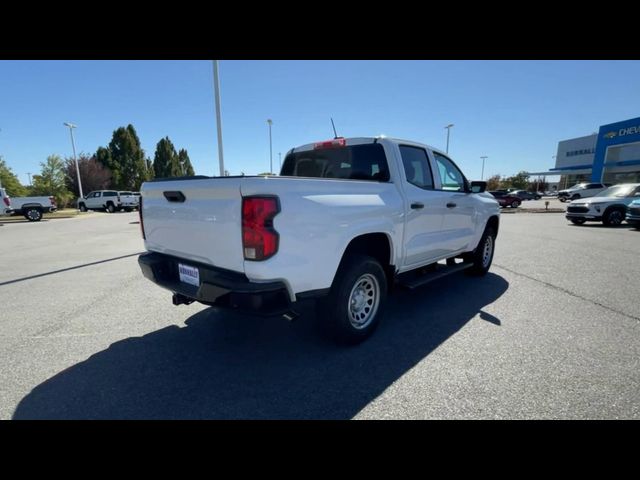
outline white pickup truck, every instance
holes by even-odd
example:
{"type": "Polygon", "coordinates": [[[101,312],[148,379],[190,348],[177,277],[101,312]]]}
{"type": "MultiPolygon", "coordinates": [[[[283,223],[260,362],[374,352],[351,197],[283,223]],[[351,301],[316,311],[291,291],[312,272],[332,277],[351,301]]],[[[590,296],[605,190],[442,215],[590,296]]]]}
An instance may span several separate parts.
{"type": "Polygon", "coordinates": [[[491,265],[499,223],[499,204],[485,192],[486,182],[468,182],[461,171],[445,153],[420,143],[383,137],[337,139],[309,144],[288,151],[279,176],[253,177],[197,177],[181,180],[156,180],[144,183],[141,190],[140,223],[147,253],[139,256],[139,264],[145,277],[173,292],[174,305],[198,301],[208,305],[244,309],[263,314],[281,314],[290,319],[295,318],[294,303],[303,299],[318,298],[322,312],[318,316],[340,342],[356,343],[369,336],[378,324],[388,291],[397,283],[411,289],[447,274],[463,270],[476,275],[484,275],[491,265]]]}
{"type": "Polygon", "coordinates": [[[35,196],[33,197],[13,197],[11,200],[11,205],[14,215],[22,215],[28,220],[33,222],[41,220],[44,213],[50,213],[56,211],[57,207],[55,199],[53,196],[35,196]]]}
{"type": "Polygon", "coordinates": [[[10,197],[6,193],[5,188],[0,188],[0,216],[7,216],[12,214],[13,210],[11,206],[11,201],[10,197]]]}

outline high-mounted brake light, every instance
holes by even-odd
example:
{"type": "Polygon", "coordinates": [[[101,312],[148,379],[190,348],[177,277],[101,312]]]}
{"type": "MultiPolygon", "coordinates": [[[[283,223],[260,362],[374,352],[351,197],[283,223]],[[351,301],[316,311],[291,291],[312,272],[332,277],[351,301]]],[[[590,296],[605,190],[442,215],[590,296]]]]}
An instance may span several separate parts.
{"type": "Polygon", "coordinates": [[[9,207],[10,207],[11,203],[10,204],[10,200],[9,198],[5,196],[4,198],[3,196],[3,200],[6,206],[9,207]]]}
{"type": "Polygon", "coordinates": [[[245,260],[259,261],[267,259],[274,255],[278,250],[279,242],[279,235],[273,227],[273,219],[280,211],[278,197],[253,196],[255,197],[244,197],[242,203],[242,231],[243,251],[245,260]]]}
{"type": "Polygon", "coordinates": [[[143,197],[141,196],[140,195],[139,200],[138,211],[141,230],[143,240],[147,240],[146,239],[144,228],[142,211],[143,201],[143,197]]]}
{"type": "Polygon", "coordinates": [[[338,138],[331,140],[322,142],[318,142],[314,143],[314,149],[320,149],[340,147],[345,147],[346,145],[346,139],[342,137],[338,137],[338,138]]]}

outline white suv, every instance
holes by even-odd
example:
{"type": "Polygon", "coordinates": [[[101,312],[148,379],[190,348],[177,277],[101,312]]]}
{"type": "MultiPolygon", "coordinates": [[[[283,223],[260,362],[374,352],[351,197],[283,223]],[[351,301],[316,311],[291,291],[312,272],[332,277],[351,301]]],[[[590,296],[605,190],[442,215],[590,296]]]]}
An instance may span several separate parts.
{"type": "Polygon", "coordinates": [[[83,198],[78,200],[78,206],[79,210],[85,212],[90,209],[93,210],[103,209],[110,213],[112,213],[123,208],[119,192],[114,190],[102,190],[98,191],[94,191],[90,193],[83,198]]]}
{"type": "Polygon", "coordinates": [[[573,200],[590,197],[594,197],[606,189],[609,185],[601,183],[581,183],[575,185],[568,189],[562,190],[558,192],[558,198],[561,202],[565,202],[568,200],[573,200]]]}
{"type": "Polygon", "coordinates": [[[599,196],[587,199],[572,201],[567,208],[566,218],[574,224],[581,225],[588,221],[600,221],[607,226],[616,226],[622,223],[625,218],[627,207],[634,200],[640,198],[640,183],[634,183],[632,184],[619,184],[611,187],[602,192],[599,196]]]}

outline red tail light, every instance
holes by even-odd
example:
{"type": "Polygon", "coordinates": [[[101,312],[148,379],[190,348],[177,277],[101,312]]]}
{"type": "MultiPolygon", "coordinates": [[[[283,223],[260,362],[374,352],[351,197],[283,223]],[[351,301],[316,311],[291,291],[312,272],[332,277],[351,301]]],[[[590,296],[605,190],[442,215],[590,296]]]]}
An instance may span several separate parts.
{"type": "Polygon", "coordinates": [[[342,137],[338,137],[338,138],[331,140],[322,142],[318,142],[314,144],[314,149],[321,149],[339,147],[345,147],[346,145],[346,139],[342,137]]]}
{"type": "Polygon", "coordinates": [[[56,204],[55,197],[51,196],[49,197],[50,203],[53,205],[51,206],[56,206],[56,204]]]}
{"type": "Polygon", "coordinates": [[[5,196],[4,198],[3,196],[3,200],[6,206],[9,207],[10,207],[11,203],[10,204],[10,200],[9,198],[5,196]]]}
{"type": "Polygon", "coordinates": [[[257,196],[255,197],[244,197],[242,204],[242,234],[244,258],[248,260],[258,261],[267,259],[274,255],[278,250],[279,242],[279,235],[273,227],[273,219],[280,211],[278,197],[267,197],[257,196]]]}
{"type": "Polygon", "coordinates": [[[139,198],[139,203],[138,208],[139,218],[142,236],[143,239],[146,240],[143,221],[142,206],[143,208],[143,199],[141,195],[139,198]]]}

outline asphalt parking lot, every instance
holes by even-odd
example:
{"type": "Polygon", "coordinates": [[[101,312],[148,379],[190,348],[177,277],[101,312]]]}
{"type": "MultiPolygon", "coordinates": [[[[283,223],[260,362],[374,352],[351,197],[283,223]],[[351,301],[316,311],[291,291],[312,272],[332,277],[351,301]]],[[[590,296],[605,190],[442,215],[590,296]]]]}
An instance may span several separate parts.
{"type": "Polygon", "coordinates": [[[518,213],[502,216],[494,264],[488,276],[479,279],[457,274],[411,292],[402,291],[392,297],[382,324],[372,339],[354,348],[337,347],[319,337],[313,325],[314,311],[308,306],[296,322],[237,315],[195,304],[174,308],[169,294],[142,277],[137,264],[137,253],[144,251],[136,212],[2,225],[0,236],[0,419],[114,419],[153,418],[270,419],[511,419],[640,419],[640,310],[637,279],[640,268],[640,232],[625,225],[607,229],[600,224],[570,225],[561,214],[518,213]]]}

